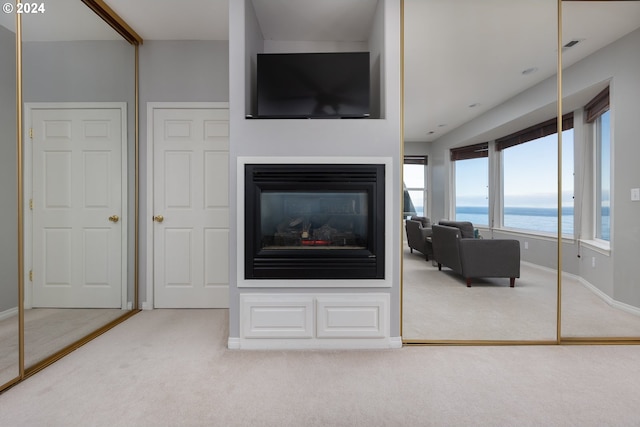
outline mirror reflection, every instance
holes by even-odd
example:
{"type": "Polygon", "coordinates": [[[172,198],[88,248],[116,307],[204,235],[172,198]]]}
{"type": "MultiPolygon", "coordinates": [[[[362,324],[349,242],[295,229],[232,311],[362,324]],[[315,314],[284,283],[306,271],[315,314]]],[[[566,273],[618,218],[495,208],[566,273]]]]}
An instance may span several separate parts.
{"type": "Polygon", "coordinates": [[[17,118],[16,97],[16,52],[15,15],[2,13],[0,17],[0,182],[0,218],[4,219],[0,223],[0,386],[17,377],[19,372],[18,278],[18,261],[17,172],[16,161],[17,147],[16,122],[17,118]]]}
{"type": "MultiPolygon", "coordinates": [[[[555,29],[557,18],[557,1],[499,0],[405,0],[405,158],[404,177],[407,195],[414,205],[406,214],[406,230],[403,257],[403,339],[410,341],[555,341],[557,333],[557,121],[557,37],[555,29]]],[[[571,188],[563,189],[563,205],[571,200],[571,188]]],[[[571,133],[570,122],[565,131],[571,133]]]]}
{"type": "Polygon", "coordinates": [[[133,304],[133,207],[135,162],[133,153],[134,97],[134,48],[82,3],[75,0],[48,2],[46,13],[23,17],[23,83],[25,143],[24,168],[25,206],[25,367],[31,366],[123,315],[133,304]]]}
{"type": "Polygon", "coordinates": [[[637,223],[640,213],[640,177],[635,160],[640,153],[637,135],[638,101],[640,94],[640,1],[610,1],[606,2],[564,1],[562,5],[563,110],[574,115],[576,188],[574,206],[575,229],[571,240],[567,242],[564,268],[567,273],[562,285],[562,334],[564,338],[608,338],[640,337],[640,290],[638,286],[640,274],[640,230],[637,223]],[[616,25],[603,25],[606,21],[616,25]]]}

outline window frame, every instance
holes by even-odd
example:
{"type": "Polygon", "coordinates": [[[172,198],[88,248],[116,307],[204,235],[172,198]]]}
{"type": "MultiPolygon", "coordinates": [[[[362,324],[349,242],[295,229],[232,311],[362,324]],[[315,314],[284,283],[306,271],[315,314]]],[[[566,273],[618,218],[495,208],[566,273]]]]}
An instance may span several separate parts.
{"type": "MultiPolygon", "coordinates": [[[[500,225],[500,229],[521,233],[539,235],[544,236],[557,235],[557,233],[540,230],[510,227],[505,225],[505,217],[504,182],[505,182],[504,171],[505,161],[503,151],[512,147],[534,141],[553,135],[557,138],[558,128],[557,118],[553,118],[548,120],[515,132],[506,136],[496,139],[495,144],[495,150],[496,154],[499,159],[500,176],[499,183],[496,188],[496,197],[498,197],[499,208],[496,214],[499,218],[495,222],[500,225]]],[[[562,132],[572,129],[575,129],[574,124],[574,114],[571,112],[562,116],[562,132]]],[[[573,231],[567,234],[563,228],[562,232],[562,238],[570,238],[574,236],[576,232],[575,226],[576,208],[574,204],[573,209],[573,231]]],[[[573,197],[575,201],[575,180],[573,183],[573,197]]],[[[573,140],[573,147],[575,152],[575,140],[573,140]]],[[[574,177],[575,175],[575,163],[574,165],[574,177]]]]}
{"type": "Polygon", "coordinates": [[[476,224],[482,228],[486,227],[490,228],[492,223],[491,194],[491,159],[489,155],[490,148],[488,141],[450,149],[450,159],[452,167],[452,198],[451,202],[452,212],[452,217],[456,220],[466,220],[458,218],[457,211],[457,186],[458,182],[457,175],[457,162],[467,160],[474,160],[486,158],[487,164],[487,174],[486,178],[487,184],[486,196],[487,202],[487,215],[486,222],[476,224]]]}
{"type": "MultiPolygon", "coordinates": [[[[424,155],[404,155],[403,162],[403,169],[405,165],[423,165],[424,170],[423,173],[423,184],[421,188],[415,187],[406,187],[405,181],[403,178],[403,184],[404,190],[408,192],[409,194],[413,191],[418,191],[422,192],[423,210],[423,215],[427,217],[429,216],[428,203],[428,191],[427,187],[428,181],[428,156],[424,155]]],[[[404,168],[403,170],[403,177],[404,175],[404,168]]]]}

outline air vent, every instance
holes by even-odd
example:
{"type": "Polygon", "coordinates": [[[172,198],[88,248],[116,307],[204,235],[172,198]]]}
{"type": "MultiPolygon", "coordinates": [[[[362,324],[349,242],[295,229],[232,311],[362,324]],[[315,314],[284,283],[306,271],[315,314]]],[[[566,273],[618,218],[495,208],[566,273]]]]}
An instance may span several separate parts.
{"type": "Polygon", "coordinates": [[[572,47],[573,47],[582,41],[583,40],[577,39],[575,39],[570,41],[564,45],[562,50],[564,51],[572,47]]]}

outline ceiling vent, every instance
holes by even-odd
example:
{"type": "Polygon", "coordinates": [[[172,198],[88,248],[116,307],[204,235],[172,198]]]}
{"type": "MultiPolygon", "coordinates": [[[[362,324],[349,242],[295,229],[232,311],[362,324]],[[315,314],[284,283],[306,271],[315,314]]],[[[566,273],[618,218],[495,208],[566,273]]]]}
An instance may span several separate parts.
{"type": "Polygon", "coordinates": [[[581,39],[574,39],[563,45],[562,51],[564,51],[568,49],[573,47],[582,41],[581,39]]]}

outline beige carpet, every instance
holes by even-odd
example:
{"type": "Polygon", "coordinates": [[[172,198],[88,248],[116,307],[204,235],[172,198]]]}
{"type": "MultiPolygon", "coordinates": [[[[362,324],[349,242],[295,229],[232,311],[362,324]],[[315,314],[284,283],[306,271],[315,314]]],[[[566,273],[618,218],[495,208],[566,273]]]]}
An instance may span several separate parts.
{"type": "MultiPolygon", "coordinates": [[[[411,254],[408,248],[404,252],[403,297],[403,338],[422,340],[556,340],[557,286],[556,273],[524,263],[521,268],[521,278],[516,280],[515,288],[509,288],[509,280],[504,278],[474,280],[469,289],[460,276],[445,267],[440,271],[417,252],[411,254]]],[[[574,278],[563,277],[562,337],[640,337],[640,316],[613,307],[574,278]]]]}
{"type": "MultiPolygon", "coordinates": [[[[25,366],[29,367],[96,330],[124,314],[121,309],[62,309],[36,308],[25,310],[25,366]]],[[[0,322],[0,385],[18,376],[18,319],[17,315],[0,322]]]]}
{"type": "Polygon", "coordinates": [[[638,426],[640,399],[640,346],[577,346],[407,347],[397,350],[365,351],[227,351],[227,310],[155,310],[140,313],[41,372],[0,395],[0,423],[4,426],[110,426],[279,426],[582,426],[638,426]]]}

